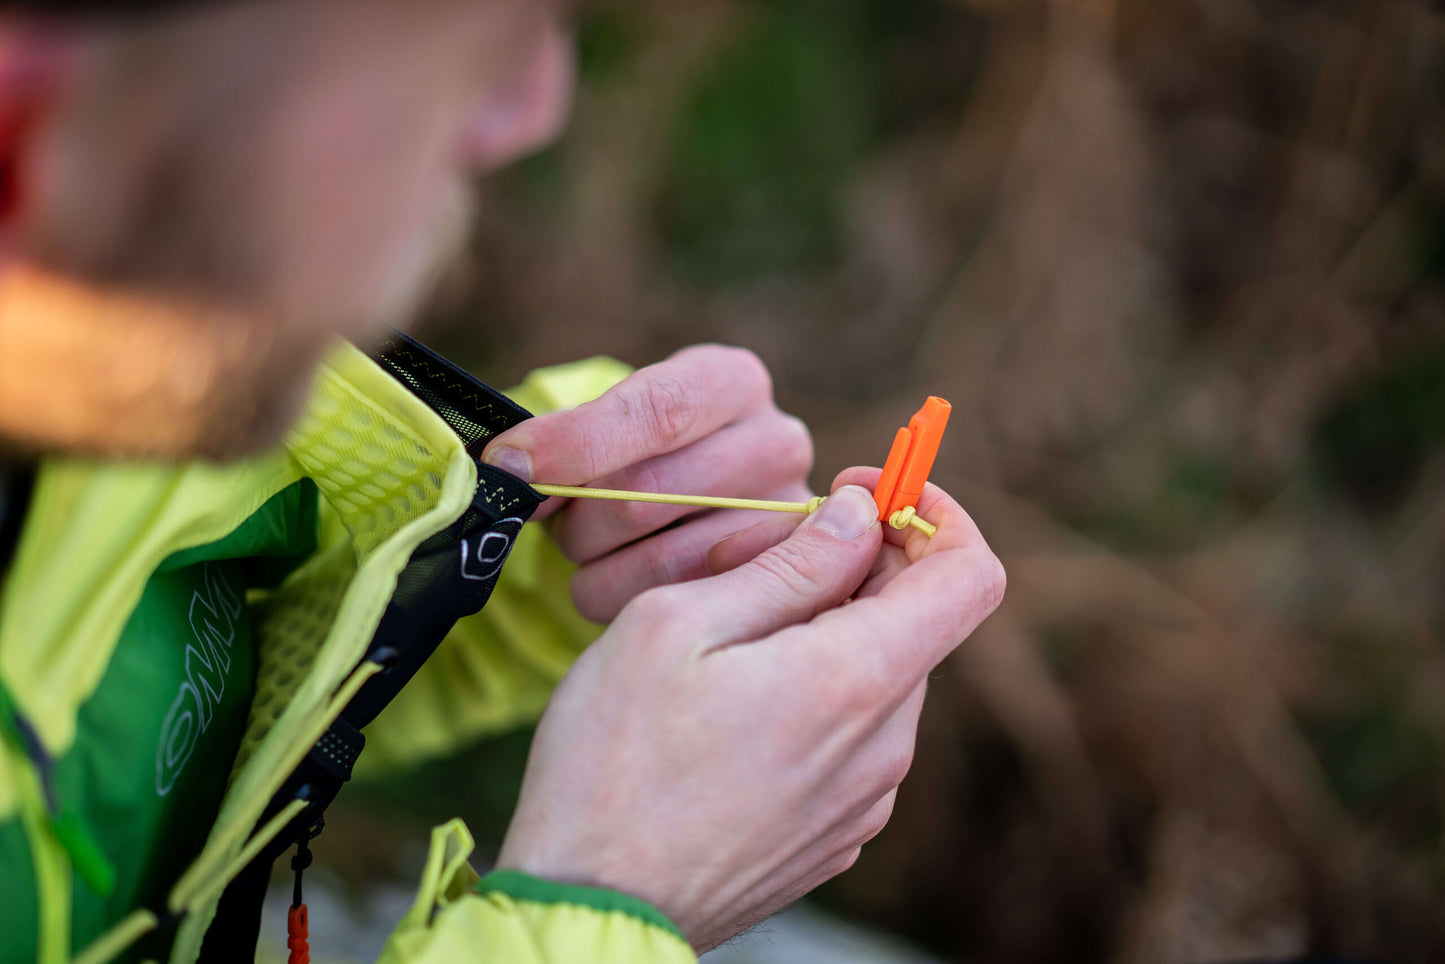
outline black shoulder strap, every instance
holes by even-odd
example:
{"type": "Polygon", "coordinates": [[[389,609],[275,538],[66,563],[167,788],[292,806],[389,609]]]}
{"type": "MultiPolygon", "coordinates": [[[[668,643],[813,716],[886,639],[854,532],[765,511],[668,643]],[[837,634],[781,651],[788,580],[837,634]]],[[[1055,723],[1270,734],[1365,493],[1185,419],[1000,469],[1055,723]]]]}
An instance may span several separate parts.
{"type": "MultiPolygon", "coordinates": [[[[307,800],[307,806],[226,890],[203,946],[202,961],[252,962],[271,864],[321,821],[322,813],[348,779],[365,742],[361,729],[372,721],[424,664],[458,619],[478,612],[489,599],[519,530],[544,499],[524,482],[477,459],[478,486],[468,509],[455,523],[425,541],[411,555],[367,651],[366,660],[380,662],[388,668],[370,679],[278,792],[261,818],[262,823],[296,799],[307,800]]],[[[445,419],[461,438],[475,460],[490,439],[531,415],[513,402],[406,335],[397,333],[374,355],[376,361],[445,419]]]]}

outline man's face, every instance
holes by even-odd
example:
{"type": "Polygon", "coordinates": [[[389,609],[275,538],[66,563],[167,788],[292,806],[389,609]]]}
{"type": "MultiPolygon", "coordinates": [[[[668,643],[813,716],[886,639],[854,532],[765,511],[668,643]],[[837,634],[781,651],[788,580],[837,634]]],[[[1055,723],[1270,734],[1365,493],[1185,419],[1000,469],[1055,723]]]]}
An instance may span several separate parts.
{"type": "MultiPolygon", "coordinates": [[[[45,267],[96,285],[189,298],[222,311],[198,310],[194,323],[202,329],[221,314],[258,329],[245,334],[275,362],[256,372],[232,371],[229,377],[257,383],[226,388],[295,396],[330,336],[365,339],[382,325],[409,322],[443,261],[458,251],[465,234],[469,176],[504,165],[556,135],[571,96],[571,61],[557,0],[254,0],[248,3],[217,3],[147,22],[86,27],[29,157],[33,177],[13,227],[11,249],[45,267]]],[[[275,424],[236,434],[241,447],[275,434],[275,424]]]]}

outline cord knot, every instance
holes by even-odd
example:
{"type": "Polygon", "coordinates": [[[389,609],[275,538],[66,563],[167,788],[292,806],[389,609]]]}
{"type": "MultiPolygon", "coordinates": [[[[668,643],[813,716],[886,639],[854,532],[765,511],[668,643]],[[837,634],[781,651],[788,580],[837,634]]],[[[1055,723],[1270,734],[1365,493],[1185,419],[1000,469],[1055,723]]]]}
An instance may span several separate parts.
{"type": "Polygon", "coordinates": [[[916,515],[916,510],[914,506],[906,506],[892,514],[889,519],[889,523],[894,529],[901,530],[907,528],[913,521],[916,515]]]}

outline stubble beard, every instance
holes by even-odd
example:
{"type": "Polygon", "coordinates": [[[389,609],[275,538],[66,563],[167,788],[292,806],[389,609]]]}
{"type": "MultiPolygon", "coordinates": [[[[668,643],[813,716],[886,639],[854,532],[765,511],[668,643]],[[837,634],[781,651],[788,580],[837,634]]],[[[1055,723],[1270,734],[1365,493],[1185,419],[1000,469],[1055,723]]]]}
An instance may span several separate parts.
{"type": "MultiPolygon", "coordinates": [[[[289,312],[239,266],[260,265],[262,253],[236,248],[257,238],[239,229],[230,237],[218,233],[244,225],[191,218],[147,218],[134,229],[143,242],[118,253],[114,261],[68,267],[61,251],[55,266],[0,272],[0,296],[9,316],[0,320],[0,347],[13,364],[0,363],[0,434],[0,442],[23,452],[60,452],[104,457],[225,460],[248,455],[278,443],[303,409],[318,364],[340,336],[367,348],[392,328],[413,328],[424,313],[441,279],[463,259],[476,206],[470,184],[460,177],[445,188],[433,212],[388,261],[383,276],[362,287],[365,303],[353,301],[356,289],[339,284],[336,306],[311,306],[305,318],[289,312]],[[216,274],[218,264],[232,267],[230,275],[216,274]]],[[[174,208],[151,206],[147,213],[181,214],[174,208]]]]}

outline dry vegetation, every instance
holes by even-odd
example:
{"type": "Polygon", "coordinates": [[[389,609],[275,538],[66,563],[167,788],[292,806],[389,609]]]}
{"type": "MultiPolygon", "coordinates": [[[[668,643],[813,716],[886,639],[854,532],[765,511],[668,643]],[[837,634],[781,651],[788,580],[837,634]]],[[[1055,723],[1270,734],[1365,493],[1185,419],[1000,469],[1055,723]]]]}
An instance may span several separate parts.
{"type": "Polygon", "coordinates": [[[1445,198],[1445,19],[1425,3],[1210,0],[846,0],[799,2],[612,0],[592,8],[583,36],[586,81],[574,130],[561,147],[490,187],[470,295],[437,320],[431,339],[503,384],[533,365],[604,352],[641,364],[685,343],[713,338],[752,346],[773,366],[784,405],[808,419],[818,438],[820,486],[840,467],[881,460],[892,432],[929,392],[954,401],[955,420],[936,478],[970,508],[1010,569],[1009,597],[1000,613],[936,674],[916,761],[891,827],[824,896],[836,910],[904,934],[954,961],[1232,961],[1313,952],[1413,960],[1445,958],[1445,780],[1445,298],[1440,211],[1445,198]]]}

